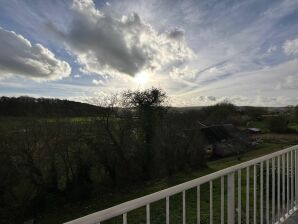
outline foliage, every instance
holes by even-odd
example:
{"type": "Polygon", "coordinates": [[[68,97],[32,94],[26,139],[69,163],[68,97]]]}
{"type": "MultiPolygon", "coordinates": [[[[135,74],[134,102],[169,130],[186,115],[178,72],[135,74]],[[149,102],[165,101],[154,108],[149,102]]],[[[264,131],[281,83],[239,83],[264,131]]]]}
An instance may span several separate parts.
{"type": "Polygon", "coordinates": [[[18,131],[13,132],[5,136],[1,136],[1,153],[4,157],[6,162],[1,164],[0,171],[6,173],[8,169],[14,175],[7,175],[1,176],[2,189],[1,194],[3,206],[1,206],[0,212],[1,220],[7,220],[7,223],[19,222],[37,214],[45,208],[47,203],[55,196],[62,194],[65,199],[78,200],[85,198],[90,191],[90,180],[89,176],[90,166],[93,160],[92,152],[86,146],[83,133],[88,130],[85,126],[74,123],[68,123],[57,121],[50,123],[46,122],[28,125],[24,125],[23,129],[18,131]],[[19,214],[16,216],[11,216],[11,214],[19,214]]]}
{"type": "Polygon", "coordinates": [[[297,123],[298,123],[298,104],[294,109],[294,118],[297,123]]]}
{"type": "MultiPolygon", "coordinates": [[[[3,104],[8,111],[3,114],[29,116],[29,118],[1,117],[0,134],[0,219],[5,223],[20,223],[33,217],[37,217],[50,208],[59,208],[68,204],[81,203],[95,197],[100,199],[105,195],[123,188],[128,188],[132,185],[150,183],[156,179],[174,176],[181,172],[190,172],[206,166],[207,160],[204,149],[207,143],[200,130],[200,126],[224,123],[243,124],[243,114],[233,105],[226,102],[198,110],[180,111],[172,111],[166,106],[167,95],[160,89],[153,88],[142,91],[128,91],[120,95],[114,95],[106,100],[104,109],[99,107],[68,103],[63,108],[62,101],[37,99],[37,105],[29,98],[24,98],[20,101],[14,99],[5,102],[16,100],[14,104],[3,104]],[[62,116],[82,115],[86,112],[91,117],[71,118],[57,118],[62,116]],[[17,107],[21,108],[19,114],[12,113],[17,107]],[[68,112],[76,106],[80,108],[76,111],[68,112]],[[47,118],[34,118],[30,116],[43,116],[47,118]],[[30,107],[28,111],[24,109],[26,104],[30,107]],[[38,107],[42,104],[48,106],[38,107]]],[[[277,121],[271,121],[272,130],[287,130],[286,118],[278,117],[277,121]]],[[[260,112],[244,112],[244,116],[257,117],[260,112]]]]}
{"type": "Polygon", "coordinates": [[[126,106],[135,108],[140,122],[140,130],[137,131],[141,144],[140,150],[138,150],[143,152],[143,156],[140,158],[142,162],[141,163],[142,171],[146,180],[150,179],[151,174],[150,170],[150,166],[152,166],[154,153],[154,149],[155,145],[153,143],[156,135],[157,127],[162,124],[163,116],[166,111],[163,105],[166,98],[166,94],[161,90],[156,88],[153,88],[142,91],[128,91],[123,94],[123,101],[126,106]]]}
{"type": "Polygon", "coordinates": [[[289,123],[285,116],[273,116],[269,119],[268,123],[268,127],[271,132],[278,133],[285,133],[289,131],[288,124],[289,123]]]}
{"type": "Polygon", "coordinates": [[[266,114],[268,112],[266,108],[262,107],[250,107],[252,106],[244,108],[245,115],[246,113],[253,121],[262,120],[262,115],[266,114]]]}
{"type": "Polygon", "coordinates": [[[148,110],[154,108],[162,107],[167,97],[165,92],[164,92],[160,89],[152,87],[151,89],[147,89],[143,91],[139,90],[135,91],[128,91],[123,93],[123,97],[124,105],[135,107],[138,109],[143,110],[148,110]]]}
{"type": "Polygon", "coordinates": [[[6,126],[6,131],[0,135],[0,146],[1,160],[0,173],[1,177],[0,188],[0,219],[6,223],[18,223],[37,216],[50,207],[54,207],[69,203],[79,202],[87,199],[94,195],[101,195],[123,186],[167,176],[183,171],[205,166],[206,162],[204,150],[204,143],[200,132],[196,130],[187,130],[192,124],[191,118],[178,113],[170,114],[164,104],[166,96],[161,90],[155,89],[148,90],[126,93],[121,97],[115,96],[108,100],[107,107],[86,123],[84,120],[48,119],[18,119],[18,125],[6,126]],[[127,107],[118,109],[119,101],[129,103],[127,107]]]}
{"type": "Polygon", "coordinates": [[[80,116],[94,116],[103,111],[105,109],[103,108],[84,103],[76,102],[65,100],[53,99],[39,98],[35,98],[24,96],[19,97],[0,97],[0,116],[17,116],[26,117],[24,116],[31,117],[54,117],[61,116],[59,117],[80,116]]]}
{"type": "Polygon", "coordinates": [[[235,120],[235,117],[239,116],[239,114],[236,107],[232,104],[228,102],[224,102],[211,106],[209,106],[205,108],[203,108],[203,116],[202,116],[207,124],[210,124],[231,123],[235,120]]]}

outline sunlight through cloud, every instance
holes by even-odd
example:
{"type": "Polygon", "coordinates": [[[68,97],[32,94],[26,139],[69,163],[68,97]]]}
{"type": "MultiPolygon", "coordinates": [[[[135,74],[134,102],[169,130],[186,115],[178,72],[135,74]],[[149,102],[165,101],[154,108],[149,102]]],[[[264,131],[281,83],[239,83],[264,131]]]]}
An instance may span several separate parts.
{"type": "Polygon", "coordinates": [[[149,73],[145,71],[141,71],[139,74],[138,72],[134,78],[135,83],[139,85],[146,85],[144,84],[148,83],[149,79],[149,73]]]}

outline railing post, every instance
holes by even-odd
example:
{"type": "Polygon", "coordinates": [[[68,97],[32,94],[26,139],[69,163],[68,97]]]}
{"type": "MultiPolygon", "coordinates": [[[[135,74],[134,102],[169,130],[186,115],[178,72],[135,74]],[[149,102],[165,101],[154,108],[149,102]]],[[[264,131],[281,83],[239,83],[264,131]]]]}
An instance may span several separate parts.
{"type": "Polygon", "coordinates": [[[295,186],[296,184],[295,189],[295,208],[298,209],[298,153],[296,148],[295,151],[295,164],[294,162],[295,166],[295,186]]]}
{"type": "Polygon", "coordinates": [[[166,224],[169,224],[170,223],[169,208],[169,197],[166,197],[166,224]]]}
{"type": "Polygon", "coordinates": [[[228,173],[227,180],[227,188],[228,192],[227,193],[227,215],[228,223],[230,224],[234,224],[235,222],[235,194],[234,172],[229,174],[228,173]]]}

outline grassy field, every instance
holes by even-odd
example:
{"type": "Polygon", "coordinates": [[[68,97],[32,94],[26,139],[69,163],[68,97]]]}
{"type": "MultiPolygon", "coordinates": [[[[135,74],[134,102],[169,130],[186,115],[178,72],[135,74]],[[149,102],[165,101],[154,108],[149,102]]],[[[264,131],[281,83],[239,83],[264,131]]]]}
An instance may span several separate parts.
{"type": "Polygon", "coordinates": [[[71,124],[69,123],[78,124],[87,124],[92,122],[97,118],[93,117],[67,117],[55,118],[25,117],[1,117],[0,115],[0,133],[3,134],[8,135],[10,134],[24,131],[24,129],[32,127],[34,125],[39,125],[43,126],[45,124],[52,125],[50,124],[60,123],[71,124]]]}
{"type": "Polygon", "coordinates": [[[267,123],[264,121],[252,121],[248,123],[247,127],[250,128],[257,128],[261,130],[263,132],[267,132],[269,131],[267,123]]]}
{"type": "MultiPolygon", "coordinates": [[[[258,128],[264,132],[269,132],[268,125],[266,121],[254,121],[250,122],[249,123],[247,126],[250,128],[258,128]]],[[[288,127],[292,129],[297,131],[298,133],[298,123],[290,122],[288,125],[288,127]]]]}
{"type": "Polygon", "coordinates": [[[291,123],[289,124],[289,128],[295,129],[298,133],[298,123],[291,123]]]}
{"type": "MultiPolygon", "coordinates": [[[[130,186],[106,195],[100,195],[90,200],[74,204],[69,204],[61,208],[47,211],[44,215],[37,220],[37,223],[47,224],[48,223],[59,223],[83,216],[115,205],[120,203],[164,189],[192,179],[200,177],[205,175],[248,160],[277,151],[294,144],[298,143],[297,139],[293,142],[286,143],[277,141],[271,143],[267,138],[267,141],[261,144],[256,148],[242,155],[240,162],[237,157],[230,157],[208,162],[208,168],[195,171],[180,173],[170,178],[152,181],[142,185],[130,186]]],[[[171,223],[182,223],[182,194],[178,194],[170,198],[170,217],[171,223]]],[[[196,188],[186,191],[187,223],[196,223],[196,188]]],[[[202,223],[209,223],[209,185],[206,184],[201,187],[201,210],[202,223]]],[[[151,223],[165,223],[165,200],[164,200],[151,204],[151,223]]],[[[220,216],[220,180],[215,180],[213,183],[214,222],[217,223],[220,216]]],[[[141,208],[128,214],[128,220],[132,223],[145,223],[145,208],[141,208]]],[[[122,223],[121,217],[120,217],[106,223],[122,223]]],[[[245,196],[245,188],[243,187],[242,191],[243,199],[245,196]]],[[[244,187],[245,183],[243,178],[242,184],[244,187]]]]}

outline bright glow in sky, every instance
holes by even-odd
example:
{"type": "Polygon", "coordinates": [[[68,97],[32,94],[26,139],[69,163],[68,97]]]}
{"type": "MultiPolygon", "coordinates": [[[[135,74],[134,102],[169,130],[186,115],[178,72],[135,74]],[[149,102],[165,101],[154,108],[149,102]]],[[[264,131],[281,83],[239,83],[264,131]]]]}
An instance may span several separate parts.
{"type": "Polygon", "coordinates": [[[138,73],[137,73],[134,78],[135,82],[139,85],[143,85],[147,83],[149,80],[149,75],[146,71],[142,71],[138,73]]]}
{"type": "Polygon", "coordinates": [[[0,95],[15,96],[26,95],[38,97],[53,97],[80,100],[88,98],[104,96],[127,89],[149,88],[153,86],[163,88],[170,97],[173,106],[190,106],[215,104],[226,99],[238,105],[284,106],[298,104],[298,0],[248,0],[244,1],[224,0],[122,0],[67,0],[63,1],[23,0],[0,0],[0,95]]]}

